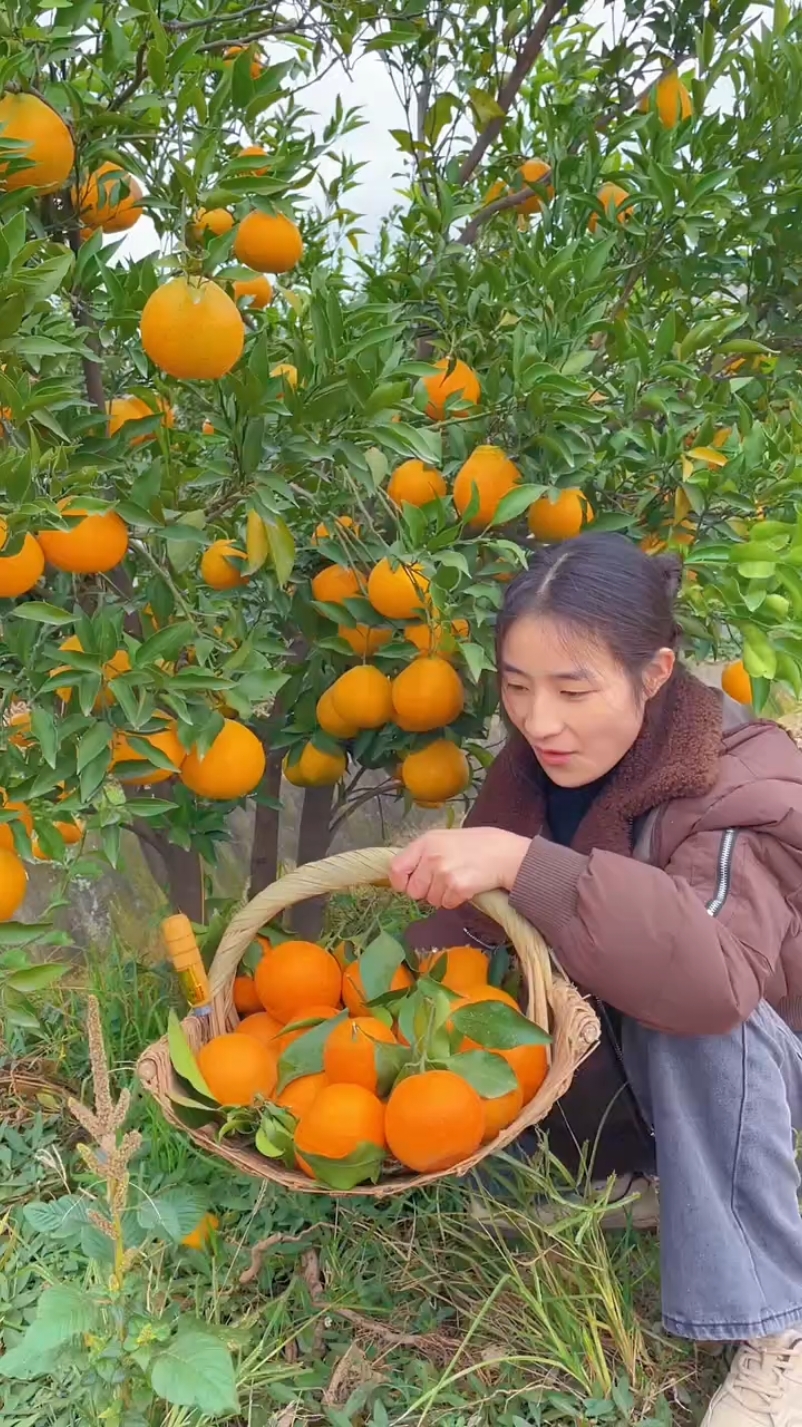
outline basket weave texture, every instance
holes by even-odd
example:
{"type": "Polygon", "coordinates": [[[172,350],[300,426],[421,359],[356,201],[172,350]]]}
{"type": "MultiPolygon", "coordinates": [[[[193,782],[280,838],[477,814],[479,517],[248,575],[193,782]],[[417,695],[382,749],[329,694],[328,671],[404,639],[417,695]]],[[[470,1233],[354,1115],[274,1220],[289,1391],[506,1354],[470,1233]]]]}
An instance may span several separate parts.
{"type": "MultiPolygon", "coordinates": [[[[376,1185],[364,1184],[350,1191],[336,1191],[261,1155],[253,1146],[229,1139],[217,1140],[214,1124],[199,1129],[187,1127],[176,1114],[170,1095],[181,1090],[172,1067],[166,1036],[147,1049],[138,1060],[137,1073],[145,1089],[157,1100],[168,1122],[185,1132],[208,1154],[222,1159],[244,1173],[300,1191],[386,1197],[449,1175],[464,1175],[488,1155],[503,1148],[546,1116],[571,1083],[575,1071],[596,1045],[600,1029],[595,1014],[575,989],[553,966],[549,950],[539,933],[513,909],[505,893],[496,891],[475,897],[475,906],[499,924],[519,958],[527,991],[527,1016],[552,1034],[549,1069],[542,1086],[516,1119],[491,1142],[451,1169],[420,1175],[391,1171],[376,1185]]],[[[186,1017],[182,1027],[194,1052],[214,1036],[234,1029],[240,1020],[232,1002],[233,983],[241,957],[261,927],[301,900],[359,887],[386,884],[395,849],[380,848],[342,853],[294,870],[261,892],[235,915],[222,938],[210,971],[211,1013],[186,1017]]]]}

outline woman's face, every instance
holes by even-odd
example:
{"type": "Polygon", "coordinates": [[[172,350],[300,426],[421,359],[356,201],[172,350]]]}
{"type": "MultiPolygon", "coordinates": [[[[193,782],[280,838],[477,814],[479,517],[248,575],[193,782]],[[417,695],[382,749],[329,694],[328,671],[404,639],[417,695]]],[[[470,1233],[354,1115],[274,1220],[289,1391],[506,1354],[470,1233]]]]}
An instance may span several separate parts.
{"type": "Polygon", "coordinates": [[[643,672],[643,694],[637,693],[627,672],[615,661],[606,646],[597,645],[546,617],[523,616],[512,625],[506,636],[502,652],[501,685],[503,703],[509,719],[527,741],[543,769],[554,782],[565,787],[580,787],[608,773],[634,744],[642,726],[646,702],[657,693],[673,672],[675,657],[671,649],[660,649],[643,672]]]}

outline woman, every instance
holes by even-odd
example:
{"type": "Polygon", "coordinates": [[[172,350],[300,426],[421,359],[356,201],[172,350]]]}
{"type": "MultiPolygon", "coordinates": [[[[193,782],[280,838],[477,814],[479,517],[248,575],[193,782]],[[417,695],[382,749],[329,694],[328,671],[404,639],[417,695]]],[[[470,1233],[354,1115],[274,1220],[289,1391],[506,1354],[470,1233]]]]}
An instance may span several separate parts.
{"type": "Polygon", "coordinates": [[[755,720],[677,665],[673,605],[680,569],[671,557],[648,557],[622,536],[594,533],[542,551],[509,588],[496,633],[502,705],[511,732],[461,830],[425,833],[394,860],[393,887],[442,910],[413,929],[419,947],[499,942],[496,926],[463,903],[479,892],[500,886],[550,944],[566,973],[601,1009],[604,1038],[547,1124],[552,1148],[594,1139],[610,1104],[605,1172],[642,1169],[652,1131],[660,1191],[663,1313],[668,1331],[691,1339],[744,1342],[704,1421],[714,1427],[768,1427],[802,1420],[802,1238],[793,1132],[802,1122],[802,756],[779,725],[755,720]]]}

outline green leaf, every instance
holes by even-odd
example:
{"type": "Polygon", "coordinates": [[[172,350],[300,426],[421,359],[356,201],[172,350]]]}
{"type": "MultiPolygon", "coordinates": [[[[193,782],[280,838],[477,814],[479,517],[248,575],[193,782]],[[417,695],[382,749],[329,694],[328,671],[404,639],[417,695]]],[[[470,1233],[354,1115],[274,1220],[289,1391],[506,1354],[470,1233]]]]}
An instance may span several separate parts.
{"type": "Polygon", "coordinates": [[[461,101],[453,94],[445,92],[438,95],[425,116],[424,127],[425,135],[430,144],[434,145],[443,129],[448,125],[455,110],[461,107],[461,101]]]}
{"type": "Polygon", "coordinates": [[[296,546],[294,536],[284,521],[280,517],[274,516],[265,520],[265,525],[271,561],[280,587],[286,586],[295,564],[296,546]]]}
{"type": "Polygon", "coordinates": [[[5,985],[10,986],[13,990],[26,994],[41,990],[59,980],[65,973],[67,969],[66,965],[51,963],[19,969],[11,972],[5,980],[5,985]]]}
{"type": "Polygon", "coordinates": [[[744,665],[752,678],[774,679],[777,671],[777,655],[775,649],[766,634],[754,625],[748,624],[741,627],[744,643],[744,665]]]}
{"type": "Polygon", "coordinates": [[[500,1055],[485,1051],[469,1051],[453,1055],[444,1063],[445,1067],[460,1075],[484,1098],[493,1099],[514,1091],[518,1083],[517,1078],[511,1067],[500,1055]]]}
{"type": "Polygon", "coordinates": [[[333,1029],[348,1018],[347,1012],[343,1011],[340,1015],[313,1027],[295,1040],[285,1049],[278,1061],[278,1074],[277,1093],[281,1093],[291,1082],[302,1076],[319,1073],[323,1070],[323,1059],[325,1044],[333,1029]]]}
{"type": "Polygon", "coordinates": [[[177,1243],[194,1230],[208,1209],[207,1198],[200,1191],[187,1187],[175,1187],[143,1201],[137,1212],[137,1220],[142,1229],[163,1239],[177,1243]]]}
{"type": "Polygon", "coordinates": [[[12,612],[15,617],[52,626],[75,623],[75,615],[59,607],[46,602],[30,601],[16,606],[12,612]]]}
{"type": "Polygon", "coordinates": [[[312,1170],[315,1178],[331,1188],[343,1191],[352,1189],[365,1182],[377,1183],[380,1177],[385,1155],[385,1150],[370,1142],[362,1143],[347,1156],[335,1161],[318,1155],[304,1154],[303,1158],[312,1170]]]}
{"type": "Polygon", "coordinates": [[[195,1407],[208,1416],[228,1415],[239,1411],[233,1362],[228,1349],[219,1335],[202,1325],[182,1324],[168,1346],[153,1359],[150,1374],[151,1387],[160,1397],[178,1407],[195,1407]]]}
{"type": "Polygon", "coordinates": [[[493,95],[477,87],[469,89],[468,96],[477,118],[479,128],[484,129],[492,120],[504,117],[504,111],[493,95]]]}
{"type": "Polygon", "coordinates": [[[195,1057],[187,1040],[181,1024],[175,1011],[171,1009],[168,1016],[168,1044],[172,1066],[177,1074],[213,1105],[217,1104],[197,1065],[195,1057]]]}
{"type": "Polygon", "coordinates": [[[112,731],[111,726],[103,722],[97,722],[80,739],[77,746],[77,769],[79,773],[104,751],[110,749],[112,731]]]}
{"type": "Polygon", "coordinates": [[[88,1222],[88,1214],[93,1202],[86,1196],[74,1194],[61,1196],[50,1201],[28,1203],[23,1206],[23,1214],[26,1220],[36,1232],[58,1238],[67,1239],[77,1233],[82,1225],[88,1222]]]}
{"type": "Polygon", "coordinates": [[[520,1012],[501,1002],[486,1001],[464,1006],[453,1013],[453,1025],[463,1034],[488,1049],[503,1050],[526,1045],[545,1045],[550,1043],[551,1037],[520,1012]]]}
{"type": "Polygon", "coordinates": [[[394,974],[405,960],[405,946],[387,933],[382,932],[365,948],[359,959],[359,972],[364,992],[365,1001],[369,1002],[389,992],[394,974]]]}
{"type": "Polygon", "coordinates": [[[491,527],[499,526],[516,519],[532,505],[543,493],[546,489],[546,485],[521,485],[509,492],[501,500],[490,522],[491,527]]]}

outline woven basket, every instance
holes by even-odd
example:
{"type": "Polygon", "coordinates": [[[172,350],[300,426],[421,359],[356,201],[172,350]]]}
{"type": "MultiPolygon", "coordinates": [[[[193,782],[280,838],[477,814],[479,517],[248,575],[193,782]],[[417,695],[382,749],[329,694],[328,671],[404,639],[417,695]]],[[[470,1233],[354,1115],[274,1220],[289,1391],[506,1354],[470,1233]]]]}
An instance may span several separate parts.
{"type": "MultiPolygon", "coordinates": [[[[489,1154],[499,1150],[545,1117],[569,1086],[577,1067],[593,1049],[599,1037],[599,1025],[591,1008],[561,975],[553,974],[549,950],[537,931],[512,908],[505,893],[496,891],[475,897],[475,906],[500,924],[520,959],[528,992],[527,1014],[538,1024],[548,1028],[552,1036],[549,1071],[538,1092],[517,1117],[495,1140],[452,1169],[421,1175],[392,1171],[377,1185],[364,1184],[351,1191],[336,1191],[259,1154],[254,1147],[227,1139],[217,1141],[213,1124],[199,1129],[188,1128],[177,1116],[169,1096],[180,1088],[173,1071],[166,1036],[143,1053],[136,1067],[143,1086],[158,1101],[168,1122],[187,1132],[198,1146],[254,1177],[281,1183],[288,1188],[304,1192],[345,1193],[382,1198],[448,1175],[463,1175],[489,1154]]],[[[346,852],[297,869],[270,885],[234,916],[222,939],[209,974],[212,994],[211,1014],[187,1016],[182,1026],[194,1051],[212,1037],[235,1028],[240,1020],[232,1001],[233,982],[241,957],[261,927],[301,900],[361,886],[387,884],[388,870],[397,850],[384,848],[346,852]]]]}

